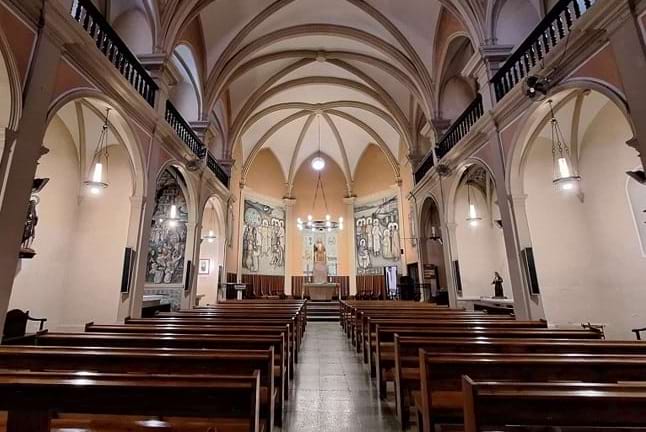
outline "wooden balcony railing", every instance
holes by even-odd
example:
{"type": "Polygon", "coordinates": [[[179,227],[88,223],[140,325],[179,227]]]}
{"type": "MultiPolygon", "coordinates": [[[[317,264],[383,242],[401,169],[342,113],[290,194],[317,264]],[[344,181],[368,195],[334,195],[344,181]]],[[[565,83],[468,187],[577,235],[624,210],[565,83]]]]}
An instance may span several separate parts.
{"type": "Polygon", "coordinates": [[[72,5],[71,16],[78,22],[95,42],[97,47],[145,100],[153,107],[155,102],[155,94],[158,88],[148,73],[138,60],[90,0],[74,0],[72,5]]]}
{"type": "Polygon", "coordinates": [[[455,120],[443,136],[436,147],[435,152],[438,161],[446,155],[460,140],[466,136],[473,126],[482,116],[484,112],[483,102],[481,94],[478,94],[474,100],[465,110],[458,119],[455,120]]]}
{"type": "Polygon", "coordinates": [[[594,5],[598,0],[560,0],[546,15],[531,34],[517,48],[491,80],[495,90],[496,101],[499,101],[519,83],[529,75],[531,70],[545,58],[547,54],[555,48],[563,39],[567,38],[574,23],[594,5]]]}
{"type": "Polygon", "coordinates": [[[434,160],[433,155],[431,150],[426,156],[422,162],[417,168],[414,174],[415,183],[419,183],[424,177],[427,173],[434,165],[434,160]]]}
{"type": "Polygon", "coordinates": [[[215,175],[218,180],[224,184],[228,189],[230,180],[229,174],[227,174],[225,170],[219,165],[217,161],[211,153],[207,151],[207,159],[206,164],[210,171],[215,175]]]}
{"type": "Polygon", "coordinates": [[[194,155],[200,159],[204,158],[206,151],[205,147],[190,125],[186,122],[170,101],[167,101],[166,106],[166,113],[165,118],[167,122],[175,131],[178,137],[187,145],[194,155]]]}

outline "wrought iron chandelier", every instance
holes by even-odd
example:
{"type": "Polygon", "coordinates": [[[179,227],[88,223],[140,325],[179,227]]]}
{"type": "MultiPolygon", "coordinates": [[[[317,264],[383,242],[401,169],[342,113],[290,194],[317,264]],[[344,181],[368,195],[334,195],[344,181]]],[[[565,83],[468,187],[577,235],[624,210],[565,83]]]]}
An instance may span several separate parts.
{"type": "Polygon", "coordinates": [[[551,137],[554,172],[553,182],[561,191],[571,191],[576,189],[581,178],[576,172],[572,163],[570,154],[570,150],[566,143],[558,121],[555,116],[552,100],[548,100],[550,111],[551,137]]]}
{"type": "Polygon", "coordinates": [[[109,160],[108,145],[109,119],[110,108],[106,108],[106,115],[98,141],[96,150],[93,157],[93,165],[90,177],[82,183],[89,188],[89,192],[94,195],[100,194],[103,189],[107,188],[109,184],[107,180],[108,176],[108,158],[109,160]]]}
{"type": "Polygon", "coordinates": [[[323,183],[320,171],[317,178],[317,183],[312,206],[312,211],[314,211],[318,197],[319,189],[321,192],[326,211],[325,219],[315,219],[311,213],[307,215],[306,222],[301,217],[297,218],[297,228],[301,231],[305,229],[310,230],[313,232],[323,232],[327,231],[330,232],[334,230],[344,230],[344,220],[342,216],[335,220],[330,215],[323,183]]]}

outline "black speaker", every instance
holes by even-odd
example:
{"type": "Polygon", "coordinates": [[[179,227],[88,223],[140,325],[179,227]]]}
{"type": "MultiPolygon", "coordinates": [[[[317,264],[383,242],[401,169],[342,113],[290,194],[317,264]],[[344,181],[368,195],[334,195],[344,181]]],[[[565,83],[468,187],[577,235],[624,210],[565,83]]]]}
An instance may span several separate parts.
{"type": "Polygon", "coordinates": [[[127,247],[126,246],[124,254],[123,268],[122,275],[120,291],[122,293],[129,293],[132,280],[133,272],[135,264],[135,258],[136,254],[133,248],[127,247]]]}
{"type": "Polygon", "coordinates": [[[459,261],[454,259],[453,263],[454,277],[455,279],[457,292],[460,294],[462,293],[462,286],[460,270],[459,261]]]}
{"type": "Polygon", "coordinates": [[[186,262],[185,281],[185,291],[189,291],[191,289],[192,283],[193,269],[192,262],[193,261],[189,260],[186,262]]]}
{"type": "Polygon", "coordinates": [[[539,295],[540,291],[533,252],[533,248],[529,247],[522,250],[521,252],[521,256],[523,263],[526,279],[527,277],[529,291],[531,295],[539,295]]]}

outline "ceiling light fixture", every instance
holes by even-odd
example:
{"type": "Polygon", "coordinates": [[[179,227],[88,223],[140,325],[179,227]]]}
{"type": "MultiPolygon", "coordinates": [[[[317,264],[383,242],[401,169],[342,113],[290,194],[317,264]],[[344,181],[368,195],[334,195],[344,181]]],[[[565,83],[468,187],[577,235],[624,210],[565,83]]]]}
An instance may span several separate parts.
{"type": "Polygon", "coordinates": [[[82,183],[88,187],[90,194],[97,195],[101,193],[101,191],[109,186],[107,179],[108,177],[108,158],[109,160],[108,147],[109,118],[110,108],[106,108],[106,115],[98,141],[96,150],[92,160],[93,164],[91,171],[91,176],[82,183]]]}
{"type": "Polygon", "coordinates": [[[561,191],[572,191],[576,189],[581,177],[576,172],[572,163],[570,154],[570,150],[566,143],[558,121],[555,116],[552,100],[548,100],[551,118],[551,136],[552,150],[554,169],[554,177],[553,182],[561,191]]]}
{"type": "Polygon", "coordinates": [[[314,157],[311,163],[312,168],[316,171],[320,171],[324,169],[326,164],[325,159],[321,155],[321,113],[318,116],[318,152],[316,157],[314,157]]]}
{"type": "Polygon", "coordinates": [[[474,203],[472,203],[471,196],[471,185],[467,182],[468,205],[468,216],[465,220],[473,227],[477,227],[482,218],[478,216],[476,208],[474,203]]]}

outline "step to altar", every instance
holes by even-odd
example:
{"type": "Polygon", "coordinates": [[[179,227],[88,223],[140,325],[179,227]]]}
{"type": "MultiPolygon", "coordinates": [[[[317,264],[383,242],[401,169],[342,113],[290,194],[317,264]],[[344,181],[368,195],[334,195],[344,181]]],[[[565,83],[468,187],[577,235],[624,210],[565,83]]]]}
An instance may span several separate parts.
{"type": "Polygon", "coordinates": [[[307,311],[308,321],[329,322],[339,322],[339,302],[335,300],[333,301],[320,301],[310,300],[307,304],[307,311]]]}

